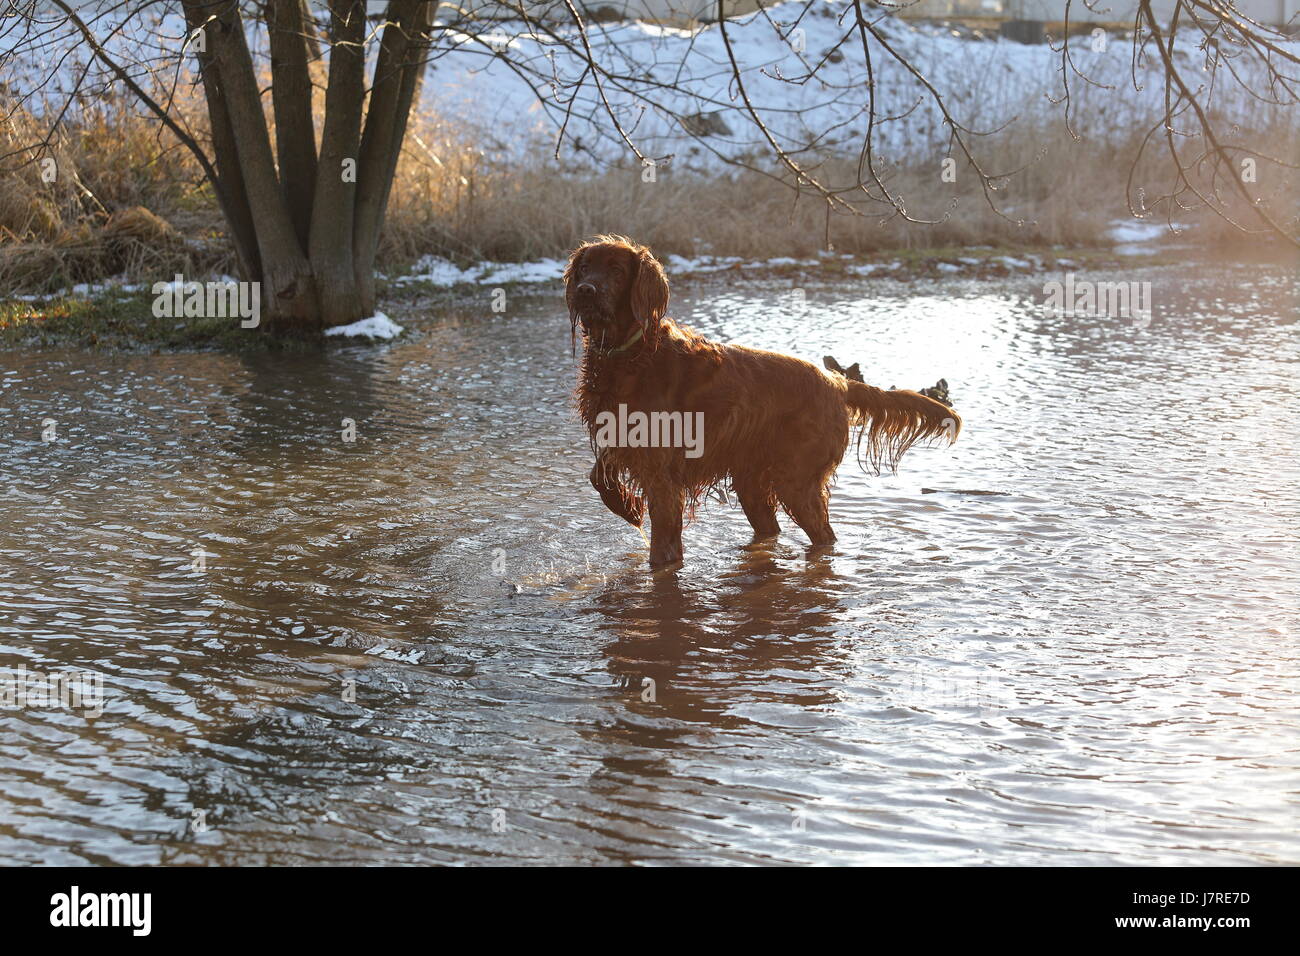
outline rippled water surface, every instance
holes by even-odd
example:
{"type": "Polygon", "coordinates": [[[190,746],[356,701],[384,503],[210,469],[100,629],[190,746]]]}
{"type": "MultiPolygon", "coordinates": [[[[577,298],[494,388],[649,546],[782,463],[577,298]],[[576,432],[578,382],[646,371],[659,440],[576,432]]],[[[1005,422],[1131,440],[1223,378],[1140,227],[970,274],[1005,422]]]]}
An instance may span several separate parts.
{"type": "Polygon", "coordinates": [[[1285,269],[1191,269],[1124,274],[1151,283],[1156,312],[1148,328],[1123,319],[1053,318],[1040,307],[1043,280],[807,286],[805,307],[780,284],[701,287],[678,296],[673,313],[719,339],[862,363],[868,382],[914,388],[946,376],[968,428],[955,448],[913,450],[896,477],[870,477],[850,461],[841,468],[830,511],[841,542],[830,556],[811,555],[790,520],[777,544],[746,551],[749,528],[735,504],[711,503],[686,534],[686,569],[652,578],[639,534],[604,511],[586,479],[591,454],[572,410],[567,321],[555,296],[429,318],[413,340],[301,358],[0,352],[0,671],[91,672],[104,680],[103,716],[37,707],[0,710],[0,860],[54,863],[808,862],[827,863],[1300,863],[1297,686],[1296,280],[1285,269]]]}

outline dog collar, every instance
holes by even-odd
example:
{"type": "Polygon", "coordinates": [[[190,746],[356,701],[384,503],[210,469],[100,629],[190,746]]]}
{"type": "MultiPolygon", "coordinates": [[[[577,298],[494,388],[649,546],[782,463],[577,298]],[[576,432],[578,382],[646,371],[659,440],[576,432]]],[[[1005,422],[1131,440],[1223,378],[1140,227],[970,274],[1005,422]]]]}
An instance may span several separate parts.
{"type": "Polygon", "coordinates": [[[638,325],[636,332],[622,345],[616,348],[606,350],[596,349],[597,352],[607,355],[612,355],[624,352],[628,350],[642,338],[644,329],[638,325]]]}

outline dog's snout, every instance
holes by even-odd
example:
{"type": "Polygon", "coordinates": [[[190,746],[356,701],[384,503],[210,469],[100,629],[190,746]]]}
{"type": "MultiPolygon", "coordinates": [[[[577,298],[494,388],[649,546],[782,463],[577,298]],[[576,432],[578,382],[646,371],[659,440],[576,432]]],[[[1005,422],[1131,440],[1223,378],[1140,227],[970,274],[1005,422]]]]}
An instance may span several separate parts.
{"type": "Polygon", "coordinates": [[[590,296],[595,294],[596,290],[595,286],[590,282],[581,282],[576,286],[576,291],[579,295],[586,296],[590,296]]]}

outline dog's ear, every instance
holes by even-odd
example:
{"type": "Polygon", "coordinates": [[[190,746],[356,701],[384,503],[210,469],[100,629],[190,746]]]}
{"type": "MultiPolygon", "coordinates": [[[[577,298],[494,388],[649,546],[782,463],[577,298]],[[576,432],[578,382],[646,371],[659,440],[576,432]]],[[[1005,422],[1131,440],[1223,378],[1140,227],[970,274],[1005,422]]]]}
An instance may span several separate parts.
{"type": "Polygon", "coordinates": [[[637,259],[637,273],[631,292],[631,307],[634,316],[641,325],[647,339],[652,337],[667,309],[669,298],[669,284],[663,268],[647,248],[641,247],[637,259]]]}
{"type": "Polygon", "coordinates": [[[585,243],[573,249],[568,259],[562,275],[562,280],[565,286],[566,300],[572,314],[574,308],[573,295],[574,280],[580,268],[582,259],[588,247],[585,243]]]}
{"type": "Polygon", "coordinates": [[[576,354],[576,333],[577,317],[576,304],[574,296],[574,281],[579,270],[582,258],[587,249],[587,245],[583,244],[575,248],[569,257],[562,275],[565,291],[566,304],[569,310],[571,325],[571,347],[576,354]]]}

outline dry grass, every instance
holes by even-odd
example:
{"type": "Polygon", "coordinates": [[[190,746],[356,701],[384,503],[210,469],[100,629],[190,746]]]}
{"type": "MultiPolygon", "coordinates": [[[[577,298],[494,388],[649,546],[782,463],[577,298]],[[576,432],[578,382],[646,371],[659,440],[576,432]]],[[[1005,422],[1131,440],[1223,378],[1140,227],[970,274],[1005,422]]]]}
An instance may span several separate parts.
{"type": "MultiPolygon", "coordinates": [[[[495,162],[479,142],[427,115],[416,115],[401,161],[380,252],[379,269],[391,273],[428,252],[460,260],[521,260],[560,255],[579,238],[611,230],[631,234],[662,252],[750,257],[805,256],[823,247],[827,224],[823,206],[810,195],[797,199],[787,186],[749,171],[708,177],[664,167],[654,183],[643,183],[639,167],[613,168],[597,175],[566,173],[544,158],[524,165],[495,162]]],[[[36,154],[19,152],[0,162],[0,291],[45,291],[121,273],[138,282],[174,275],[234,272],[235,266],[212,195],[191,156],[124,99],[101,98],[80,103],[52,148],[59,177],[44,183],[36,154]]],[[[929,226],[886,217],[888,206],[867,206],[868,216],[832,216],[829,235],[837,250],[856,253],[969,245],[1082,247],[1104,243],[1110,222],[1128,216],[1122,189],[1137,142],[1101,146],[1074,143],[1057,123],[1047,128],[1016,127],[980,142],[986,169],[1000,171],[1029,165],[996,194],[1007,220],[988,208],[972,170],[957,168],[957,183],[941,182],[941,157],[889,170],[888,181],[916,218],[942,220],[929,226]]],[[[41,139],[40,130],[32,117],[19,113],[0,125],[0,157],[41,139]]],[[[1208,244],[1233,235],[1232,229],[1208,212],[1175,215],[1208,244]]],[[[1287,129],[1274,135],[1274,155],[1300,153],[1300,133],[1287,129]]],[[[205,110],[194,99],[177,104],[190,125],[203,135],[205,110]]],[[[1153,161],[1141,173],[1151,195],[1166,171],[1153,161]]],[[[1286,199],[1292,217],[1299,190],[1273,183],[1286,199]]],[[[831,168],[828,176],[843,179],[851,171],[831,168]]],[[[550,157],[544,146],[529,155],[550,157]]]]}
{"type": "MultiPolygon", "coordinates": [[[[663,252],[751,257],[804,256],[823,248],[828,227],[824,204],[808,193],[799,198],[787,184],[747,171],[711,176],[660,168],[655,183],[643,183],[640,168],[631,165],[584,177],[566,173],[542,159],[527,166],[505,166],[488,159],[472,140],[457,139],[428,120],[421,127],[418,143],[405,151],[383,251],[389,260],[406,261],[428,251],[466,259],[514,260],[556,255],[582,237],[613,231],[631,235],[663,252]]],[[[834,215],[828,225],[835,249],[853,253],[977,245],[1011,247],[1054,245],[1084,247],[1108,244],[1112,222],[1130,217],[1124,188],[1138,145],[1137,139],[1100,145],[1074,142],[1059,122],[1046,127],[1017,126],[980,141],[982,165],[991,173],[1019,170],[992,195],[998,211],[987,202],[975,173],[959,159],[955,184],[941,181],[941,157],[889,169],[884,176],[892,192],[903,198],[910,217],[936,223],[910,223],[882,203],[861,203],[862,216],[834,215]]],[[[1241,239],[1237,231],[1211,212],[1179,210],[1172,217],[1206,245],[1241,239]]],[[[1143,160],[1134,181],[1151,197],[1162,192],[1170,170],[1157,150],[1143,160]]],[[[1283,157],[1300,153],[1300,132],[1280,130],[1263,150],[1283,157]]],[[[1291,218],[1298,214],[1297,189],[1277,182],[1263,191],[1281,198],[1291,218]]],[[[849,163],[831,164],[824,171],[829,182],[852,182],[854,172],[849,163]]],[[[1235,215],[1249,222],[1244,206],[1227,190],[1235,215]]],[[[543,143],[529,155],[550,156],[543,143]]],[[[1164,222],[1164,209],[1155,209],[1155,221],[1164,222]]]]}
{"type": "MultiPolygon", "coordinates": [[[[233,270],[235,261],[224,241],[224,223],[192,157],[150,118],[143,117],[122,98],[82,99],[70,112],[73,116],[45,152],[21,148],[42,141],[46,129],[29,114],[20,111],[0,123],[0,179],[0,289],[43,291],[123,273],[137,279],[184,272],[220,272],[233,270]]],[[[197,103],[189,103],[190,112],[199,112],[197,103]]]]}

